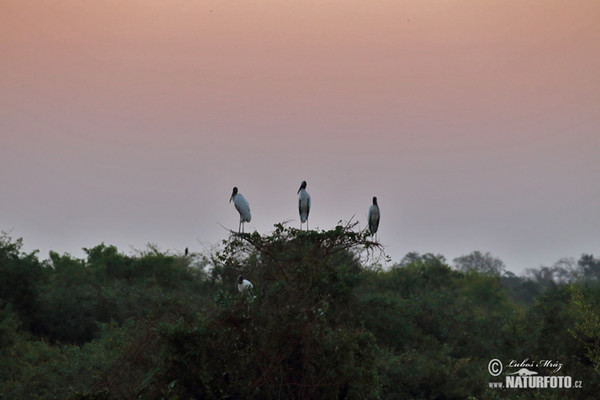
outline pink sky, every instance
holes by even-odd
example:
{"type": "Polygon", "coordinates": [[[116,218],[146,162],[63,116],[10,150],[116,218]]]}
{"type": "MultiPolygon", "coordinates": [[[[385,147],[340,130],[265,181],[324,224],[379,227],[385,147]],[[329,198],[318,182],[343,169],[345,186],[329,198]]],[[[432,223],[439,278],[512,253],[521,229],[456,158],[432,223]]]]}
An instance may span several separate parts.
{"type": "Polygon", "coordinates": [[[248,226],[267,233],[275,222],[291,219],[297,225],[296,190],[304,178],[313,199],[311,226],[327,229],[354,216],[364,225],[371,197],[377,194],[383,215],[379,237],[395,262],[409,251],[442,253],[450,259],[477,250],[491,252],[515,271],[551,264],[565,256],[578,257],[582,252],[599,254],[600,216],[598,210],[600,162],[600,1],[335,1],[254,2],[178,0],[96,1],[32,1],[0,0],[0,229],[23,238],[27,249],[40,249],[42,258],[51,250],[82,256],[81,249],[105,242],[126,251],[153,243],[164,249],[178,251],[187,246],[197,252],[219,242],[226,234],[218,223],[236,228],[238,215],[227,201],[235,184],[250,202],[254,220],[248,226]]]}

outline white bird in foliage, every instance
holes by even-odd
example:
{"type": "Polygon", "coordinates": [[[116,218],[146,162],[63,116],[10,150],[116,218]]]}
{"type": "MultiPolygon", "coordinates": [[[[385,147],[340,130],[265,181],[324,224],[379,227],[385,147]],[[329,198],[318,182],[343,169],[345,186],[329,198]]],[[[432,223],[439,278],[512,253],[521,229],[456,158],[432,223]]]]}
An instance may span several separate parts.
{"type": "Polygon", "coordinates": [[[308,232],[308,218],[310,210],[311,204],[311,199],[309,194],[306,190],[307,185],[306,181],[302,181],[301,185],[297,193],[299,196],[299,212],[301,224],[300,225],[300,230],[302,227],[302,223],[306,222],[307,230],[308,232]]]}
{"type": "Polygon", "coordinates": [[[252,283],[245,279],[244,280],[242,275],[239,275],[238,278],[237,288],[240,293],[250,292],[253,287],[252,283]]]}
{"type": "Polygon", "coordinates": [[[243,232],[243,223],[251,221],[251,216],[249,204],[248,202],[241,193],[238,193],[238,188],[234,186],[229,202],[233,201],[236,208],[240,215],[240,220],[238,230],[238,232],[243,232]]]}
{"type": "Polygon", "coordinates": [[[377,201],[377,197],[374,196],[372,200],[372,204],[369,209],[368,214],[368,225],[371,235],[375,235],[378,229],[380,218],[380,212],[379,207],[377,201]]]}

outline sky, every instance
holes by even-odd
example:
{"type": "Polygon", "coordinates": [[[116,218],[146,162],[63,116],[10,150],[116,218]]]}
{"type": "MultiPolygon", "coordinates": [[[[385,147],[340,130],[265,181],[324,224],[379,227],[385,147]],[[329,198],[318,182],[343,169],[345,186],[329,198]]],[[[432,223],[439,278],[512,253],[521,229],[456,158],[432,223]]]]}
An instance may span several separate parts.
{"type": "Polygon", "coordinates": [[[327,229],[351,219],[364,227],[372,196],[377,196],[382,215],[378,237],[394,264],[410,252],[443,254],[448,260],[476,251],[489,252],[515,273],[586,253],[600,256],[600,184],[600,2],[593,0],[388,0],[360,1],[98,0],[0,0],[0,230],[24,241],[24,251],[39,250],[42,260],[52,251],[84,257],[83,249],[106,243],[126,253],[144,249],[149,242],[168,252],[211,252],[228,234],[225,228],[237,229],[239,217],[229,198],[235,185],[251,204],[252,220],[245,228],[268,234],[279,221],[299,226],[296,193],[303,179],[312,198],[310,228],[327,229]]]}

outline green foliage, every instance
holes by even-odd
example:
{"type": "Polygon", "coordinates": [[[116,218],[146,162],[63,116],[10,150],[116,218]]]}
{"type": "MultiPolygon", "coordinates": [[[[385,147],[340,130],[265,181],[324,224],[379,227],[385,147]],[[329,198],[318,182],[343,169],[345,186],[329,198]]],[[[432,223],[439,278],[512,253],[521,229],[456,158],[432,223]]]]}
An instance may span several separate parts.
{"type": "Polygon", "coordinates": [[[574,328],[570,329],[570,333],[583,344],[586,350],[586,356],[592,363],[596,371],[600,374],[600,303],[598,303],[598,299],[592,300],[590,295],[586,296],[579,290],[573,287],[572,292],[571,305],[574,312],[575,320],[575,324],[574,328]]]}
{"type": "Polygon", "coordinates": [[[46,278],[42,264],[38,260],[35,252],[26,254],[21,251],[22,245],[22,239],[14,240],[4,232],[0,237],[0,302],[9,303],[18,314],[21,322],[32,329],[35,329],[35,318],[39,305],[38,292],[40,286],[46,278]]]}
{"type": "Polygon", "coordinates": [[[578,266],[582,269],[582,275],[587,279],[591,280],[596,281],[600,280],[600,259],[596,258],[590,254],[583,254],[578,262],[578,266]]]}
{"type": "Polygon", "coordinates": [[[55,341],[81,344],[96,338],[99,330],[98,322],[108,322],[110,309],[100,284],[94,277],[91,270],[86,267],[84,261],[74,259],[68,255],[60,256],[56,253],[50,252],[51,267],[53,271],[45,284],[40,287],[39,296],[39,309],[36,320],[37,332],[55,341]]]}
{"type": "Polygon", "coordinates": [[[477,272],[494,275],[499,275],[503,273],[505,269],[504,263],[498,258],[493,256],[488,252],[484,254],[478,251],[475,251],[470,254],[458,257],[453,260],[456,266],[460,271],[467,272],[477,272]]]}
{"type": "Polygon", "coordinates": [[[385,272],[372,273],[360,290],[360,298],[363,304],[361,317],[365,327],[375,334],[378,343],[383,346],[382,356],[386,362],[380,364],[379,372],[385,398],[466,398],[468,394],[479,395],[483,393],[488,377],[480,365],[486,365],[492,354],[501,354],[507,350],[504,342],[499,340],[498,333],[514,328],[512,323],[518,316],[518,309],[509,302],[498,277],[473,272],[463,273],[453,270],[439,257],[413,258],[412,262],[385,272]]]}
{"type": "Polygon", "coordinates": [[[72,399],[85,400],[132,399],[292,398],[473,399],[531,398],[538,399],[592,399],[600,390],[600,285],[597,279],[598,259],[584,254],[577,264],[569,258],[531,272],[528,277],[492,273],[484,268],[452,269],[441,255],[411,253],[387,270],[377,264],[383,254],[380,246],[350,224],[325,231],[301,231],[278,224],[270,235],[232,233],[215,254],[178,256],[152,246],[131,256],[120,253],[116,247],[102,244],[86,250],[85,260],[51,252],[48,260],[39,261],[36,253],[22,253],[22,241],[0,236],[0,399],[72,399]],[[583,389],[532,391],[489,388],[488,362],[495,357],[501,360],[555,360],[565,364],[560,373],[583,382],[583,389]],[[238,274],[254,284],[253,294],[240,294],[237,289],[238,274]]]}

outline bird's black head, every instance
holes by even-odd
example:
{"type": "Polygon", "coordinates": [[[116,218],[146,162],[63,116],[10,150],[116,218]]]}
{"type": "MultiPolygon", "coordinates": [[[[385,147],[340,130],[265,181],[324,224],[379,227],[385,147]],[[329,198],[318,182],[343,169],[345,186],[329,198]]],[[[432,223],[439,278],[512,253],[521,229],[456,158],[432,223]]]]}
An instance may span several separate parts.
{"type": "Polygon", "coordinates": [[[229,201],[230,203],[233,198],[238,192],[238,188],[236,187],[234,187],[232,193],[233,194],[231,196],[229,201]]]}
{"type": "Polygon", "coordinates": [[[298,190],[297,194],[301,191],[299,190],[306,189],[307,185],[306,181],[302,181],[300,188],[298,190]]]}
{"type": "Polygon", "coordinates": [[[372,200],[374,205],[377,205],[377,198],[375,195],[372,200]]]}
{"type": "Polygon", "coordinates": [[[238,284],[242,284],[243,280],[243,279],[242,275],[239,275],[238,278],[238,284]]]}

